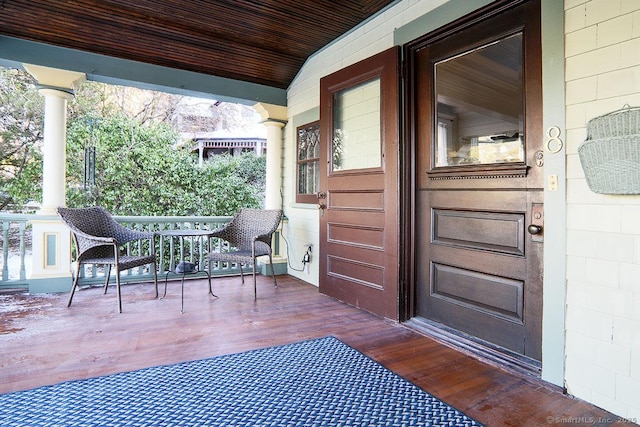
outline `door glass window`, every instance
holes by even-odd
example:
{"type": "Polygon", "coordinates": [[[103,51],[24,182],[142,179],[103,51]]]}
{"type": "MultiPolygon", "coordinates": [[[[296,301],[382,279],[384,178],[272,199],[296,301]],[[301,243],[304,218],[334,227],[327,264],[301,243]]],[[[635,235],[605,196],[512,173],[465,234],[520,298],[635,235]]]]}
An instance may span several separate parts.
{"type": "Polygon", "coordinates": [[[435,119],[436,129],[434,160],[436,167],[453,166],[460,165],[514,163],[525,161],[524,145],[523,76],[522,34],[518,33],[454,57],[448,58],[435,64],[436,115],[435,119]]]}
{"type": "Polygon", "coordinates": [[[381,167],[381,129],[380,125],[381,119],[380,110],[380,79],[376,78],[341,91],[334,93],[334,106],[332,152],[332,171],[338,171],[354,169],[375,168],[381,167]]]}

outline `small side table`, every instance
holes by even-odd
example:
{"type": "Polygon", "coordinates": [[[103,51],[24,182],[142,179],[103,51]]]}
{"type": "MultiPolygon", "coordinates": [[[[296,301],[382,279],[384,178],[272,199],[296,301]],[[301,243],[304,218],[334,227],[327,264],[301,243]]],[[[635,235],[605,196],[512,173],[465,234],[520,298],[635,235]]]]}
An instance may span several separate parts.
{"type": "MultiPolygon", "coordinates": [[[[174,230],[164,230],[156,232],[157,235],[168,237],[172,239],[177,237],[181,242],[181,246],[184,246],[184,239],[189,237],[208,238],[212,235],[213,231],[211,230],[189,229],[176,229],[174,230]]],[[[181,272],[173,271],[167,271],[165,278],[165,284],[164,293],[161,299],[166,298],[167,288],[167,283],[169,274],[178,274],[182,276],[181,285],[181,314],[184,310],[184,279],[187,274],[193,274],[204,273],[208,276],[209,290],[209,294],[214,297],[219,298],[212,292],[211,279],[211,275],[206,269],[202,271],[196,263],[196,268],[192,271],[185,271],[181,272]]],[[[184,257],[182,253],[180,257],[184,257]]]]}

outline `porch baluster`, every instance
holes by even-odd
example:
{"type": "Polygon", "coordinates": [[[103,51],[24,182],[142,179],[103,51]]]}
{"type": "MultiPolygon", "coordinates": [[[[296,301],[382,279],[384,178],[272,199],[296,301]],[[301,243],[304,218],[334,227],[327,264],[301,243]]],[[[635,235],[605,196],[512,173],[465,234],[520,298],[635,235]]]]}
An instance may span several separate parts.
{"type": "MultiPolygon", "coordinates": [[[[29,214],[12,214],[0,213],[0,221],[2,225],[2,251],[0,281],[0,287],[7,288],[28,287],[29,246],[31,229],[28,225],[29,220],[40,216],[29,214]],[[11,236],[17,237],[13,241],[9,241],[11,236]],[[12,261],[14,254],[19,260],[12,261]]],[[[208,268],[207,253],[211,250],[224,250],[216,239],[204,239],[196,238],[186,239],[177,246],[175,240],[160,236],[156,238],[156,251],[159,259],[158,266],[160,274],[175,269],[178,255],[191,262],[198,262],[202,269],[208,268]]],[[[215,230],[230,220],[230,217],[151,217],[115,216],[116,220],[128,227],[146,231],[153,231],[182,228],[203,229],[215,230]]],[[[101,285],[105,279],[102,265],[86,265],[80,272],[80,286],[101,285]]],[[[149,250],[149,243],[140,241],[129,243],[124,250],[129,254],[144,253],[149,250]]],[[[143,269],[132,269],[122,275],[128,280],[144,281],[150,273],[143,269]]],[[[231,265],[220,266],[212,272],[219,275],[234,274],[238,268],[231,265]]]]}
{"type": "Polygon", "coordinates": [[[10,221],[3,221],[2,225],[3,231],[3,259],[2,280],[7,282],[9,275],[8,265],[9,245],[9,229],[10,221]]]}

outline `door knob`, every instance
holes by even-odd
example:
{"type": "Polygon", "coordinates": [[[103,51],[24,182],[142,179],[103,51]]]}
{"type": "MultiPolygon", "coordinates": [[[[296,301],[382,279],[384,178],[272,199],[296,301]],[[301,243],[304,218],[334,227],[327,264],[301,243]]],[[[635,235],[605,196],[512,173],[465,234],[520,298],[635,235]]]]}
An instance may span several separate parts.
{"type": "Polygon", "coordinates": [[[527,229],[530,234],[533,235],[539,234],[542,230],[542,227],[532,224],[530,225],[529,225],[527,229]]]}

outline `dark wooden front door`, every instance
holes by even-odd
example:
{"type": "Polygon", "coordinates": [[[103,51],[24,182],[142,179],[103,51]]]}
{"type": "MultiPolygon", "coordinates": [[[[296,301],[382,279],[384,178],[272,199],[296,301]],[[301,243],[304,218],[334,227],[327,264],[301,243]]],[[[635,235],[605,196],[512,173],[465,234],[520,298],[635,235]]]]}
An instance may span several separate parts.
{"type": "Polygon", "coordinates": [[[453,334],[538,361],[541,357],[543,198],[542,168],[543,160],[541,123],[539,3],[532,1],[473,18],[412,44],[407,50],[410,63],[411,111],[411,132],[415,149],[415,211],[413,316],[453,334]]]}
{"type": "Polygon", "coordinates": [[[391,319],[398,319],[398,265],[399,207],[398,176],[399,128],[398,109],[399,103],[398,48],[393,48],[321,79],[320,120],[321,146],[320,162],[321,168],[319,201],[320,215],[320,291],[344,302],[391,319]]]}

